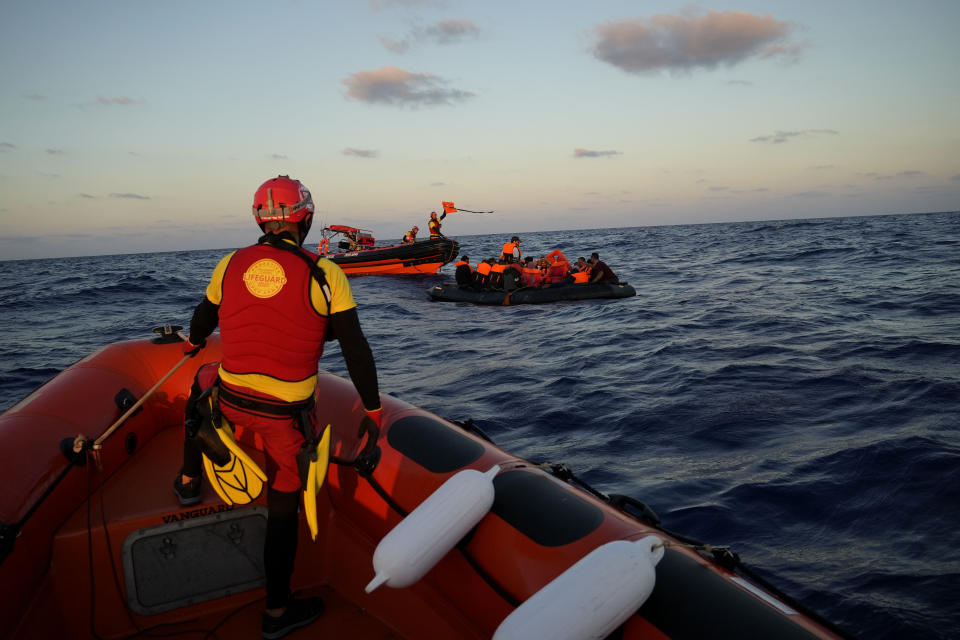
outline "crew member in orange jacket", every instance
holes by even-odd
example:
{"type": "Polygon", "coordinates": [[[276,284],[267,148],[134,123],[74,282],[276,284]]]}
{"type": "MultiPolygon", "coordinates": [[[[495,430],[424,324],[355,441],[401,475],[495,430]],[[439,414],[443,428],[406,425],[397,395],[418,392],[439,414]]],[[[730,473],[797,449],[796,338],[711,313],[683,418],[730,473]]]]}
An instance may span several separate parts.
{"type": "MultiPolygon", "coordinates": [[[[312,407],[316,399],[318,363],[329,328],[337,336],[344,361],[365,410],[360,429],[370,439],[378,430],[382,413],[374,358],[360,325],[357,309],[346,276],[337,264],[301,248],[313,220],[314,207],[309,190],[297,180],[282,175],[263,182],[254,195],[253,214],[264,235],[253,245],[235,251],[222,258],[212,273],[204,300],[195,308],[184,352],[193,355],[203,348],[206,339],[219,324],[223,353],[219,368],[219,409],[224,418],[261,436],[266,456],[268,514],[264,550],[266,601],[262,621],[263,637],[278,638],[317,619],[325,607],[319,598],[294,598],[289,586],[296,554],[299,525],[298,508],[301,484],[296,457],[305,440],[302,430],[313,415],[312,407]]],[[[184,464],[173,485],[181,504],[190,505],[201,502],[201,451],[194,438],[187,437],[184,447],[184,464]]]]}

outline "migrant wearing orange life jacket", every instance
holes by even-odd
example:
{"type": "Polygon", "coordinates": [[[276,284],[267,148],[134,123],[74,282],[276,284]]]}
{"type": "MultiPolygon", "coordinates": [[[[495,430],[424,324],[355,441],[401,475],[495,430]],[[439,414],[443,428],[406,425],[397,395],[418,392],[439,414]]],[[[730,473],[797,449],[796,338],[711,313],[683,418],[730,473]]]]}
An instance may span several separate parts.
{"type": "Polygon", "coordinates": [[[470,264],[466,260],[462,259],[455,263],[456,268],[455,275],[456,282],[458,286],[469,286],[473,280],[473,270],[470,264]]]}
{"type": "Polygon", "coordinates": [[[590,278],[590,267],[585,267],[585,268],[572,274],[573,275],[575,284],[584,284],[589,282],[590,278]]]}
{"type": "Polygon", "coordinates": [[[542,282],[542,275],[539,267],[535,266],[533,262],[530,262],[523,270],[523,276],[525,285],[531,287],[539,287],[542,282]]]}
{"type": "Polygon", "coordinates": [[[520,241],[517,236],[513,236],[510,242],[503,245],[502,252],[500,258],[503,261],[508,264],[521,259],[522,255],[520,247],[520,241]]]}
{"type": "Polygon", "coordinates": [[[565,279],[569,272],[569,262],[560,250],[554,250],[546,256],[549,263],[546,274],[546,278],[550,284],[554,284],[558,283],[565,279]]]}
{"type": "Polygon", "coordinates": [[[491,266],[489,277],[488,287],[492,289],[502,289],[504,284],[504,272],[507,267],[507,265],[502,262],[491,266]]]}
{"type": "Polygon", "coordinates": [[[478,265],[474,273],[474,287],[479,289],[484,287],[487,285],[492,265],[482,260],[478,265]]]}

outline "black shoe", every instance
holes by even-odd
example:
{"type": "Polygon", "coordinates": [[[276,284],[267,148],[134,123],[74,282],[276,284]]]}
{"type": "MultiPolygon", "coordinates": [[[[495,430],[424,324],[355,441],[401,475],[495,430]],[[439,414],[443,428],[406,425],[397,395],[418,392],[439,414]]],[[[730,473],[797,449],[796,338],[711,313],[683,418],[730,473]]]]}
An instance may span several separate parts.
{"type": "Polygon", "coordinates": [[[269,616],[265,612],[262,616],[262,637],[266,640],[276,640],[285,636],[292,631],[307,625],[316,620],[324,611],[323,601],[318,597],[302,599],[291,598],[288,603],[284,614],[278,617],[269,616]]]}
{"type": "Polygon", "coordinates": [[[181,481],[181,474],[178,473],[173,485],[173,489],[179,500],[181,506],[191,506],[200,503],[202,499],[201,492],[201,482],[202,476],[198,476],[188,483],[184,485],[181,481]]]}

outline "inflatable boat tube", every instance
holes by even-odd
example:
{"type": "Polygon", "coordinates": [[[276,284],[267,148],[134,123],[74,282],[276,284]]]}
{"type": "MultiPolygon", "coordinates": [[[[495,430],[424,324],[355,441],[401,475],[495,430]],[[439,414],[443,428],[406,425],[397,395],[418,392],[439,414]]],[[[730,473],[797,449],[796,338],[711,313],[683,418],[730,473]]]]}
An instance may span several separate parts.
{"type": "Polygon", "coordinates": [[[561,301],[632,297],[636,295],[636,289],[627,283],[609,283],[601,282],[589,284],[575,284],[563,286],[537,287],[525,287],[510,291],[494,291],[488,290],[476,291],[470,288],[459,287],[454,283],[445,283],[434,287],[427,292],[434,301],[453,302],[463,302],[481,305],[543,304],[561,301]]]}
{"type": "MultiPolygon", "coordinates": [[[[292,589],[323,596],[329,611],[309,628],[316,637],[487,640],[513,611],[543,592],[572,606],[607,599],[608,589],[626,579],[640,594],[649,584],[626,575],[624,546],[654,535],[668,545],[656,566],[654,588],[641,606],[636,594],[614,636],[623,640],[650,638],[737,640],[747,637],[799,640],[844,638],[844,633],[789,598],[738,562],[719,563],[707,545],[674,535],[620,500],[572,483],[562,464],[533,464],[493,444],[474,431],[388,395],[382,395],[383,420],[377,445],[381,454],[374,468],[351,465],[366,442],[356,431],[365,412],[352,382],[321,370],[314,422],[330,426],[330,467],[317,499],[318,540],[310,544],[303,514],[292,589]],[[437,545],[439,558],[417,563],[404,582],[426,572],[406,588],[367,590],[377,545],[432,496],[439,496],[441,517],[414,515],[400,547],[415,554],[437,545]],[[454,477],[472,503],[460,531],[449,524],[459,505],[437,490],[454,477]],[[600,559],[577,564],[601,548],[600,559]]],[[[223,356],[216,333],[200,356],[189,361],[106,439],[96,459],[82,445],[100,436],[125,411],[122,397],[140,397],[182,358],[180,345],[130,341],[107,346],[67,369],[0,416],[0,451],[6,451],[0,502],[0,628],[6,640],[64,636],[80,640],[141,636],[159,628],[168,637],[193,637],[199,631],[246,639],[257,632],[264,597],[262,557],[266,526],[265,494],[247,506],[227,505],[205,484],[198,505],[182,507],[170,487],[183,457],[185,403],[197,368],[223,356]]],[[[258,465],[265,457],[249,429],[236,440],[258,465]]],[[[620,618],[606,614],[592,622],[600,631],[620,618]]],[[[541,622],[544,614],[519,613],[541,622]]]]}

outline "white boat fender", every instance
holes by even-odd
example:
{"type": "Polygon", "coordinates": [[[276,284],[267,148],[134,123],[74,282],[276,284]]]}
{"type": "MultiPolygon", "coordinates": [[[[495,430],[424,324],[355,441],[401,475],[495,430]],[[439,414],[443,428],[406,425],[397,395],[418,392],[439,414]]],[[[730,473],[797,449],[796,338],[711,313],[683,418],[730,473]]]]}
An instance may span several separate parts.
{"type": "Polygon", "coordinates": [[[503,620],[493,636],[493,640],[548,638],[552,640],[598,640],[606,637],[622,624],[643,605],[655,587],[655,566],[663,556],[664,549],[660,539],[655,536],[648,536],[636,542],[621,540],[609,542],[593,550],[525,601],[503,620]]]}
{"type": "Polygon", "coordinates": [[[468,469],[459,472],[449,478],[399,523],[380,541],[373,555],[374,579],[364,588],[368,594],[384,583],[393,588],[406,587],[416,582],[440,561],[489,511],[493,503],[495,494],[493,479],[501,469],[498,464],[485,472],[468,469]]]}

